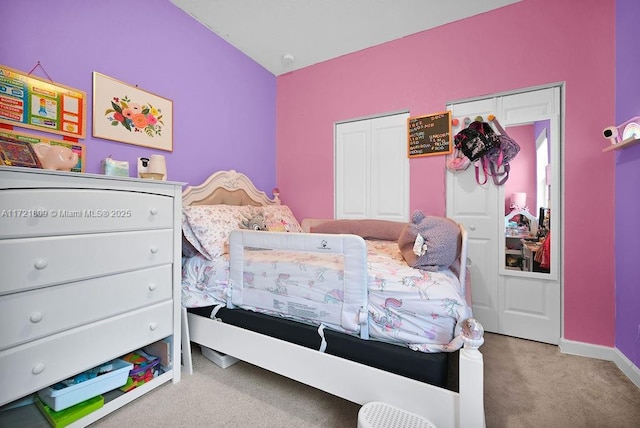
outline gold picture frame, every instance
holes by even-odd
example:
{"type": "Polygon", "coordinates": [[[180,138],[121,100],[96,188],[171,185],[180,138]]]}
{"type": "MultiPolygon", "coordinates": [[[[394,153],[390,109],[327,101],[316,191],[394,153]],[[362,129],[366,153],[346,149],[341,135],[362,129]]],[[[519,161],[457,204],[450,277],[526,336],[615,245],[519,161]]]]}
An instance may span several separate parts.
{"type": "Polygon", "coordinates": [[[0,123],[13,126],[57,134],[73,138],[85,139],[86,135],[86,113],[87,96],[86,92],[55,82],[42,79],[32,75],[0,64],[0,75],[2,79],[3,88],[2,95],[4,99],[0,106],[0,123]]]}
{"type": "Polygon", "coordinates": [[[170,100],[143,90],[97,72],[93,72],[93,136],[99,138],[173,152],[173,104],[170,100]]]}

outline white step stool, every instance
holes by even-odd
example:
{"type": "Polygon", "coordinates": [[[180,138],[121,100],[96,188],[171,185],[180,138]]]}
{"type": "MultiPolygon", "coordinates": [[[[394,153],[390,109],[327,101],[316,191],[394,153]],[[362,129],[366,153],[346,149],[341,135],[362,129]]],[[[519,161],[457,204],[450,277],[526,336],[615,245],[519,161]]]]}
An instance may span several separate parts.
{"type": "Polygon", "coordinates": [[[358,428],[437,428],[434,424],[424,417],[408,412],[388,404],[380,402],[370,402],[361,407],[358,414],[358,428]]]}

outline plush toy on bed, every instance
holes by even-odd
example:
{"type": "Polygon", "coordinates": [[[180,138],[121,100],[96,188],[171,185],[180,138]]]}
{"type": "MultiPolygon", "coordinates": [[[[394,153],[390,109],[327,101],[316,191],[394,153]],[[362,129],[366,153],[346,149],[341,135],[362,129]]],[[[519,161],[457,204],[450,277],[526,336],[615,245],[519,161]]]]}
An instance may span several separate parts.
{"type": "Polygon", "coordinates": [[[240,228],[258,231],[266,231],[268,230],[264,215],[261,211],[257,213],[255,213],[250,217],[246,217],[239,225],[240,228]]]}
{"type": "Polygon", "coordinates": [[[415,211],[410,222],[405,226],[398,240],[398,245],[403,257],[409,266],[429,271],[435,271],[447,268],[453,264],[457,256],[460,230],[457,224],[452,220],[446,217],[426,216],[420,211],[415,211]]]}

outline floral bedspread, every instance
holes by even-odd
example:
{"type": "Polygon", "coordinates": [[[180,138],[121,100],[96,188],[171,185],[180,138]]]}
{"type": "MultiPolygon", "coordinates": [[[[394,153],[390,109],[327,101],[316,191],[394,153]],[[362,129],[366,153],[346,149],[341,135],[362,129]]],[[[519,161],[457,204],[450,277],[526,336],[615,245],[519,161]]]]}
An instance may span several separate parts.
{"type": "MultiPolygon", "coordinates": [[[[435,272],[422,271],[409,267],[403,259],[396,242],[367,240],[368,294],[367,304],[370,338],[403,345],[422,352],[452,352],[463,346],[459,334],[459,323],[471,316],[471,309],[467,306],[457,278],[449,269],[435,272]]],[[[342,255],[329,256],[308,252],[270,251],[245,251],[244,287],[277,306],[281,297],[305,300],[305,304],[283,305],[280,315],[296,319],[296,313],[330,317],[333,308],[338,311],[342,310],[345,290],[342,286],[344,273],[342,255]]],[[[198,255],[183,259],[182,302],[185,307],[209,306],[224,303],[229,280],[228,254],[211,261],[198,255]]],[[[272,314],[276,314],[265,305],[247,305],[246,308],[272,314]]],[[[351,333],[348,329],[328,322],[321,322],[330,328],[351,333]]],[[[357,318],[357,314],[343,314],[343,316],[357,318]]],[[[308,318],[300,319],[308,323],[308,318]]]]}

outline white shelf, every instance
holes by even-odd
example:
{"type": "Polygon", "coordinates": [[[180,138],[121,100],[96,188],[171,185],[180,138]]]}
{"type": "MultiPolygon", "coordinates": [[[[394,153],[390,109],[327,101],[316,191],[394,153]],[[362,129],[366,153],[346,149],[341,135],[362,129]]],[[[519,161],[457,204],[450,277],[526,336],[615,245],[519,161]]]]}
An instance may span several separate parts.
{"type": "MultiPolygon", "coordinates": [[[[173,379],[173,370],[170,370],[128,392],[122,392],[118,389],[102,394],[105,398],[105,403],[103,407],[67,426],[71,428],[78,427],[85,427],[146,393],[155,388],[173,379]]],[[[0,426],[26,426],[34,428],[50,428],[50,424],[34,403],[0,412],[0,426]]],[[[180,370],[180,366],[177,366],[177,370],[180,370]]]]}
{"type": "Polygon", "coordinates": [[[628,139],[615,144],[613,144],[607,147],[601,151],[606,152],[614,150],[619,150],[623,148],[630,147],[636,144],[640,143],[640,139],[630,138],[628,139]]]}

